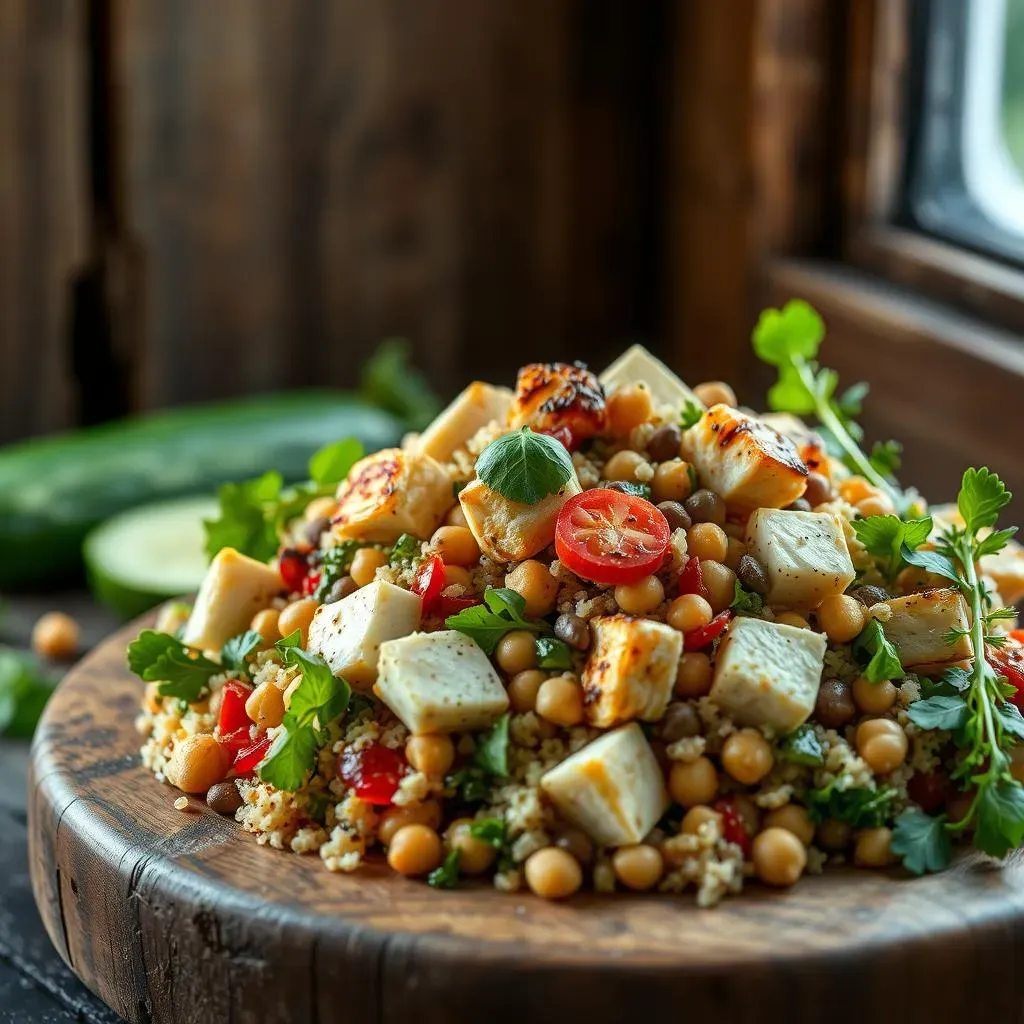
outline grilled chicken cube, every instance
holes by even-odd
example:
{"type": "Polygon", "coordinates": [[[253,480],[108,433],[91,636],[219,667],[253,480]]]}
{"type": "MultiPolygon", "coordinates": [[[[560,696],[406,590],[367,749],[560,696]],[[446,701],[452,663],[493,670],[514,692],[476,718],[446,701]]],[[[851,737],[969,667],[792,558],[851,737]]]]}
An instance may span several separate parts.
{"type": "Polygon", "coordinates": [[[430,633],[417,633],[384,643],[381,648],[379,677],[374,692],[414,734],[424,734],[483,729],[493,724],[508,708],[509,700],[500,679],[486,654],[476,643],[458,631],[448,630],[430,633]]]}
{"type": "Polygon", "coordinates": [[[521,368],[518,375],[514,402],[510,414],[509,425],[513,430],[526,426],[537,432],[553,434],[571,448],[602,430],[605,424],[605,395],[597,377],[581,364],[547,363],[532,363],[521,368]]]}
{"type": "Polygon", "coordinates": [[[585,695],[585,716],[590,725],[606,728],[636,719],[652,722],[662,717],[671,695],[682,650],[682,634],[669,626],[653,621],[619,614],[594,618],[591,623],[594,641],[582,678],[585,695]]]}
{"type": "Polygon", "coordinates": [[[382,580],[375,580],[342,600],[322,605],[316,610],[309,629],[308,648],[323,658],[335,675],[344,678],[356,689],[368,690],[377,679],[380,647],[383,642],[405,636],[417,629],[420,623],[421,601],[418,596],[402,588],[382,580]]]}
{"type": "MultiPolygon", "coordinates": [[[[1017,605],[1024,597],[1024,546],[1011,538],[1001,552],[984,556],[979,562],[979,568],[982,574],[991,577],[1003,602],[1010,605],[1017,605]]],[[[941,532],[949,526],[963,526],[963,520],[955,504],[929,507],[929,514],[933,517],[934,528],[931,540],[936,540],[941,532]]],[[[985,536],[989,531],[982,531],[979,536],[985,536]]]]}
{"type": "Polygon", "coordinates": [[[813,711],[821,681],[827,637],[810,630],[743,616],[732,623],[718,651],[710,699],[740,725],[768,726],[779,734],[788,733],[805,722],[813,711]]]}
{"type": "Polygon", "coordinates": [[[890,609],[890,617],[881,623],[886,637],[896,648],[904,669],[926,674],[939,671],[951,665],[960,663],[973,657],[973,648],[969,635],[958,635],[952,644],[947,642],[951,630],[968,630],[970,626],[968,610],[962,595],[952,589],[935,588],[882,602],[890,609]]]}
{"type": "Polygon", "coordinates": [[[582,829],[599,846],[615,847],[640,843],[662,816],[668,804],[662,773],[654,754],[640,727],[634,722],[602,735],[547,772],[541,779],[540,786],[562,815],[582,829]]]}
{"type": "Polygon", "coordinates": [[[703,409],[704,405],[690,388],[665,364],[641,345],[635,344],[628,349],[601,374],[599,379],[607,394],[627,385],[644,384],[650,392],[655,407],[668,407],[680,414],[689,403],[703,409]]]}
{"type": "Polygon", "coordinates": [[[759,416],[760,421],[790,440],[794,445],[800,457],[810,472],[814,472],[832,478],[833,461],[828,455],[823,438],[797,416],[789,413],[766,413],[759,416]]]}
{"type": "Polygon", "coordinates": [[[746,535],[749,551],[766,570],[771,586],[767,599],[774,605],[814,609],[827,597],[843,593],[854,579],[855,573],[842,526],[837,517],[826,513],[793,511],[763,508],[752,513],[748,522],[746,535]]]}
{"type": "Polygon", "coordinates": [[[801,497],[805,489],[808,470],[791,441],[759,420],[723,404],[716,404],[684,434],[683,445],[703,484],[717,492],[731,509],[738,512],[748,512],[760,508],[781,508],[801,497]]]}
{"type": "Polygon", "coordinates": [[[338,507],[332,523],[332,530],[338,537],[380,542],[392,542],[405,532],[421,538],[430,537],[454,502],[451,479],[440,464],[430,456],[421,452],[393,448],[379,451],[359,461],[340,485],[337,494],[338,507]]]}
{"type": "Polygon", "coordinates": [[[582,488],[574,475],[560,490],[531,505],[510,500],[477,479],[461,490],[459,500],[469,526],[482,552],[494,561],[505,563],[523,560],[536,554],[553,542],[558,513],[569,498],[580,493],[582,488]]]}
{"type": "Polygon", "coordinates": [[[496,421],[505,427],[512,406],[513,395],[510,389],[494,386],[477,381],[472,383],[460,393],[444,411],[440,413],[419,437],[418,444],[419,451],[441,462],[448,462],[455,451],[465,447],[466,443],[482,428],[496,421]]]}

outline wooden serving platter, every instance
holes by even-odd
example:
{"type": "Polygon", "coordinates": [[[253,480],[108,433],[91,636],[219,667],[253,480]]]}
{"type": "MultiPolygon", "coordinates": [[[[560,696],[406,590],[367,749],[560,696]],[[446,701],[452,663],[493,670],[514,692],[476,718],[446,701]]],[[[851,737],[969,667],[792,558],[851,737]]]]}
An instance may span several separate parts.
{"type": "Polygon", "coordinates": [[[30,803],[30,862],[36,900],[54,945],[82,980],[125,1018],[140,1022],[281,1022],[329,1024],[369,1022],[648,1021],[898,1022],[1024,1019],[1024,864],[1019,853],[1004,866],[967,854],[948,873],[918,880],[894,873],[841,870],[804,880],[790,893],[754,887],[708,912],[696,909],[692,896],[581,895],[561,905],[523,894],[504,895],[483,884],[443,893],[393,875],[381,862],[350,876],[327,873],[319,859],[270,850],[194,801],[192,814],[173,809],[177,791],[158,783],[138,762],[139,737],[134,727],[142,686],[125,668],[123,651],[144,621],[111,637],[67,676],[48,706],[34,743],[30,803]]]}

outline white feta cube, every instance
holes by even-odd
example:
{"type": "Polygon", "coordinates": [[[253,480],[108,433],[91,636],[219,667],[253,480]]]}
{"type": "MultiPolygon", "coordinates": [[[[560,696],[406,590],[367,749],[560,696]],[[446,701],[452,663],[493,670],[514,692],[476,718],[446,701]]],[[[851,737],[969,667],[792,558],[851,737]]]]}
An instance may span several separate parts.
{"type": "Polygon", "coordinates": [[[752,514],[747,524],[746,538],[750,552],[766,570],[771,586],[768,596],[769,603],[796,608],[816,608],[827,597],[843,593],[856,576],[849,552],[844,531],[838,517],[827,513],[805,512],[762,508],[752,514]]]}
{"type": "Polygon", "coordinates": [[[458,631],[446,630],[432,633],[419,633],[386,642],[381,646],[379,676],[374,692],[414,734],[480,730],[489,726],[507,710],[509,701],[503,685],[489,659],[476,643],[458,631]]]}
{"type": "Polygon", "coordinates": [[[380,648],[383,642],[405,636],[417,629],[420,623],[421,601],[417,595],[384,580],[375,580],[342,600],[322,605],[316,610],[309,629],[308,649],[322,656],[335,675],[346,679],[355,689],[368,690],[377,679],[380,648]]]}
{"type": "Polygon", "coordinates": [[[541,787],[563,817],[583,829],[598,846],[616,847],[640,843],[662,816],[668,803],[662,771],[640,727],[634,722],[602,735],[547,772],[541,779],[541,787]]]}
{"type": "Polygon", "coordinates": [[[661,718],[670,698],[683,646],[682,634],[669,626],[652,620],[620,615],[596,617],[591,621],[593,644],[582,677],[585,696],[585,712],[588,723],[602,729],[635,719],[653,722],[661,718]]]}
{"type": "Polygon", "coordinates": [[[780,734],[788,733],[806,721],[814,708],[822,676],[826,646],[826,636],[810,630],[742,616],[732,623],[717,654],[710,700],[740,725],[768,726],[780,734]]]}
{"type": "Polygon", "coordinates": [[[449,461],[453,453],[466,445],[467,441],[482,428],[496,421],[502,425],[507,422],[513,399],[512,390],[477,381],[472,383],[459,394],[446,409],[441,412],[419,437],[417,445],[419,451],[441,462],[449,461]]]}
{"type": "Polygon", "coordinates": [[[695,394],[670,368],[641,345],[635,344],[625,351],[598,377],[607,395],[626,385],[643,384],[649,389],[655,407],[668,406],[680,413],[689,402],[702,409],[704,405],[695,394]]]}
{"type": "Polygon", "coordinates": [[[905,670],[923,673],[935,672],[973,657],[973,647],[969,636],[959,635],[951,645],[945,641],[950,629],[967,630],[970,625],[968,610],[962,595],[951,589],[936,588],[881,602],[891,610],[888,619],[881,620],[884,635],[896,648],[905,670]]]}

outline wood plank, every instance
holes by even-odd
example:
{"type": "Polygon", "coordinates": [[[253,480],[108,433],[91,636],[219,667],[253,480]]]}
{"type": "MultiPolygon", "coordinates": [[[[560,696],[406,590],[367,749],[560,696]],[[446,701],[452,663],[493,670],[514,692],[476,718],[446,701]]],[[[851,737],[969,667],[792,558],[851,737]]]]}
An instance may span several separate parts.
{"type": "Polygon", "coordinates": [[[4,0],[0,5],[0,294],[0,442],[31,433],[56,429],[74,421],[70,342],[72,286],[86,253],[86,185],[84,5],[71,0],[4,0]]]}

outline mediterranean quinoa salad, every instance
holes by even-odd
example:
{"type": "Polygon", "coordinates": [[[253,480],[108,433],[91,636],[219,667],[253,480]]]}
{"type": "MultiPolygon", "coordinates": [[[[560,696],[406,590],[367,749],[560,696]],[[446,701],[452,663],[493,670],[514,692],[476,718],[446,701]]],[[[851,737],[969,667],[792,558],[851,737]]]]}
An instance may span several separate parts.
{"type": "Polygon", "coordinates": [[[381,856],[395,872],[446,889],[480,876],[499,888],[558,900],[585,888],[695,894],[708,907],[752,881],[784,888],[836,864],[941,871],[962,842],[1000,859],[1024,840],[1024,717],[1024,640],[1011,606],[1024,596],[1024,551],[996,521],[1010,496],[994,472],[968,468],[956,504],[935,507],[898,482],[899,446],[891,441],[865,449],[856,419],[866,386],[838,390],[836,374],[816,362],[824,324],[806,302],[763,313],[752,336],[756,355],[779,370],[765,414],[741,407],[725,382],[688,385],[638,345],[597,376],[580,363],[525,365],[512,389],[475,381],[427,429],[396,448],[365,454],[354,440],[336,442],[313,457],[309,483],[286,489],[276,474],[221,489],[221,517],[206,524],[212,563],[193,606],[172,604],[129,647],[129,665],[147,684],[139,725],[144,765],[184,794],[174,804],[184,811],[196,796],[273,848],[318,856],[329,871],[351,872],[381,856]]]}

